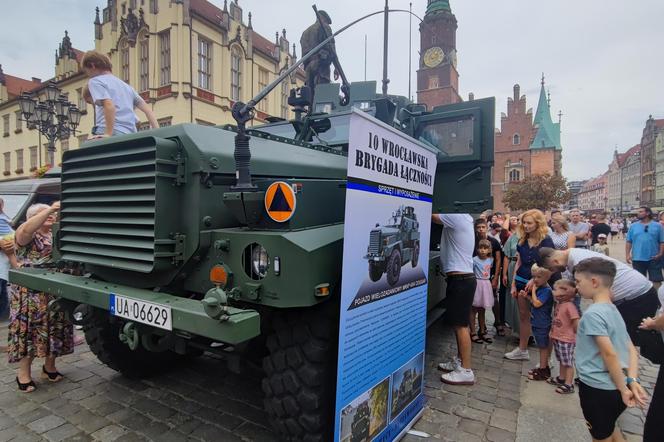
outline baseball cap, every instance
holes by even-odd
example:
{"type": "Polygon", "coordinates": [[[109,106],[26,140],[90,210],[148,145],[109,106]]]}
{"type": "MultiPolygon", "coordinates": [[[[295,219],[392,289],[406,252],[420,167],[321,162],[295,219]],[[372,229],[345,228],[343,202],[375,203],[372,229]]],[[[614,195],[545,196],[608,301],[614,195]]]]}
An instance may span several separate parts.
{"type": "Polygon", "coordinates": [[[603,234],[599,234],[598,237],[599,238],[607,238],[607,235],[602,233],[603,234]]]}

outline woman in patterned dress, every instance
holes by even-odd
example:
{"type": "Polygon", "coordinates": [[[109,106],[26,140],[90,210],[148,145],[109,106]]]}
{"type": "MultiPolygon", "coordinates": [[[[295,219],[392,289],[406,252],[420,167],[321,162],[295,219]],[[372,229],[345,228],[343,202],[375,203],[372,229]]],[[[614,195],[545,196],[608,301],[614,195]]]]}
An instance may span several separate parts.
{"type": "MultiPolygon", "coordinates": [[[[63,312],[53,312],[48,310],[48,303],[53,299],[52,295],[12,284],[10,288],[10,321],[8,339],[8,354],[10,363],[20,363],[16,380],[20,391],[27,392],[34,391],[35,387],[31,374],[31,364],[34,358],[46,358],[42,369],[42,377],[52,382],[58,382],[63,378],[56,368],[56,358],[73,352],[73,328],[71,323],[65,319],[63,312]]],[[[48,265],[51,259],[52,239],[51,228],[61,204],[56,202],[50,206],[43,204],[35,204],[28,209],[26,222],[17,229],[16,236],[17,255],[20,265],[28,267],[42,267],[48,265]]]]}
{"type": "Polygon", "coordinates": [[[551,224],[552,231],[549,235],[553,241],[556,250],[566,250],[569,248],[574,248],[576,243],[575,235],[570,232],[568,223],[566,218],[559,214],[557,214],[552,217],[551,224]]]}

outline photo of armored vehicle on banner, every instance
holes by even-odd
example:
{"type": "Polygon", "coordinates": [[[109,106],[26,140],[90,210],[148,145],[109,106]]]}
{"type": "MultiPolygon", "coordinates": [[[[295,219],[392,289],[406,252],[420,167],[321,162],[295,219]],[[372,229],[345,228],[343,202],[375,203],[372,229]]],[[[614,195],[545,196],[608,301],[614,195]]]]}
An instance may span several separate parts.
{"type": "Polygon", "coordinates": [[[388,420],[388,402],[390,379],[386,378],[356,399],[343,410],[341,414],[341,425],[340,440],[343,442],[368,442],[380,433],[386,427],[388,420]]]}
{"type": "Polygon", "coordinates": [[[400,206],[385,225],[376,224],[376,228],[371,231],[366,258],[369,264],[369,277],[374,282],[380,280],[383,274],[386,274],[387,282],[391,287],[398,283],[402,266],[410,262],[413,268],[417,267],[420,253],[418,223],[414,208],[410,206],[400,206]]]}
{"type": "MultiPolygon", "coordinates": [[[[131,377],[151,376],[172,366],[172,362],[205,351],[225,356],[233,353],[263,366],[264,409],[278,438],[285,440],[331,440],[334,426],[335,379],[348,149],[349,114],[360,109],[438,152],[433,199],[434,212],[478,213],[492,206],[490,189],[493,154],[495,103],[492,97],[428,109],[405,98],[376,93],[376,81],[335,84],[318,84],[292,90],[288,101],[296,118],[249,127],[257,104],[333,37],[329,38],[294,63],[249,102],[235,102],[231,110],[237,125],[211,126],[181,124],[88,142],[82,148],[63,152],[60,217],[54,228],[53,254],[58,268],[20,268],[10,272],[10,282],[57,296],[52,306],[66,312],[75,324],[82,326],[91,351],[107,366],[131,377]],[[281,212],[293,211],[284,222],[276,221],[266,210],[266,191],[276,181],[291,188],[298,203],[281,207],[281,212]],[[427,141],[454,138],[466,148],[447,152],[448,145],[427,141]]],[[[435,232],[428,263],[419,262],[429,279],[429,309],[437,315],[442,311],[444,294],[435,232]]]]}
{"type": "Polygon", "coordinates": [[[394,420],[405,408],[410,402],[418,396],[422,389],[423,384],[424,354],[420,354],[406,364],[392,375],[392,401],[390,415],[390,420],[394,420]]]}

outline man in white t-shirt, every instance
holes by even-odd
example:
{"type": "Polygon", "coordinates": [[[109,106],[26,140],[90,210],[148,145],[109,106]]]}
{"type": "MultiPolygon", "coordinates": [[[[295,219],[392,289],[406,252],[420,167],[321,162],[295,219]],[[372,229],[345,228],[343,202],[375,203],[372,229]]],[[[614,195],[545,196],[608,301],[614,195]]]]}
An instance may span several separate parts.
{"type": "Polygon", "coordinates": [[[654,316],[660,305],[656,290],[648,279],[640,273],[622,262],[603,254],[588,250],[575,248],[564,250],[556,250],[549,248],[540,248],[539,253],[538,265],[545,267],[553,271],[568,271],[573,274],[574,267],[580,262],[586,259],[595,257],[610,261],[615,264],[617,272],[611,288],[614,303],[624,320],[629,334],[635,346],[639,346],[637,329],[643,318],[654,316]]]}
{"type": "Polygon", "coordinates": [[[455,331],[458,353],[451,361],[438,364],[440,369],[447,372],[440,377],[444,383],[459,385],[474,385],[475,377],[471,367],[471,342],[469,326],[470,314],[476,286],[476,281],[473,268],[473,256],[475,237],[473,219],[467,214],[432,214],[432,221],[443,226],[440,245],[440,258],[443,272],[446,276],[446,296],[447,316],[446,322],[451,324],[455,331]]]}

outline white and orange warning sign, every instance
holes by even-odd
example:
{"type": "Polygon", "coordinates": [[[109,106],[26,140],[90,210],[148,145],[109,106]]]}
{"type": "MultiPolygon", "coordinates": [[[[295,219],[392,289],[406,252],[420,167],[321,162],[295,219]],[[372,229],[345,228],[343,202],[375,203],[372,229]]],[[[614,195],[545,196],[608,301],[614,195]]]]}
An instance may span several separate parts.
{"type": "Polygon", "coordinates": [[[285,222],[291,219],[296,210],[296,197],[295,192],[291,186],[287,183],[282,181],[278,181],[271,184],[267,189],[264,200],[266,212],[271,219],[277,222],[285,222]]]}

